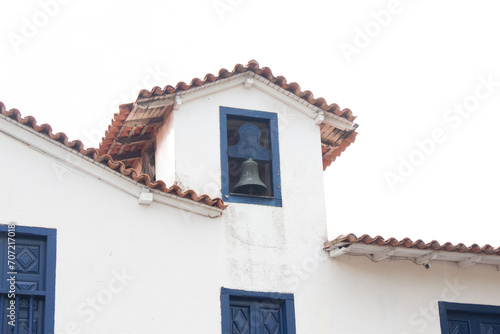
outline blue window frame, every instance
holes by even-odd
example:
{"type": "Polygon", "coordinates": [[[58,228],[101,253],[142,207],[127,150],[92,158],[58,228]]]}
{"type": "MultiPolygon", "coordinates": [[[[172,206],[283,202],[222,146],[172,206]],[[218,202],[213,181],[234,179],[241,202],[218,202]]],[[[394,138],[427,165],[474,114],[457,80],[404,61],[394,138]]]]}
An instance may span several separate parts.
{"type": "Polygon", "coordinates": [[[463,334],[489,334],[500,333],[500,306],[484,305],[468,304],[444,302],[438,302],[439,307],[441,330],[441,334],[448,334],[452,333],[463,334]]]}
{"type": "Polygon", "coordinates": [[[222,326],[222,334],[296,334],[295,323],[294,299],[293,294],[282,293],[251,292],[247,291],[221,288],[221,304],[222,326]]]}
{"type": "Polygon", "coordinates": [[[222,193],[224,200],[230,202],[275,206],[282,207],[278,130],[278,118],[277,113],[233,108],[220,106],[221,155],[222,193]],[[260,181],[253,177],[254,182],[249,186],[244,181],[244,176],[250,169],[259,175],[260,181]]]}
{"type": "Polygon", "coordinates": [[[54,332],[55,290],[56,237],[56,230],[52,229],[6,225],[0,225],[0,270],[1,274],[0,291],[0,333],[7,333],[40,334],[54,332]]]}

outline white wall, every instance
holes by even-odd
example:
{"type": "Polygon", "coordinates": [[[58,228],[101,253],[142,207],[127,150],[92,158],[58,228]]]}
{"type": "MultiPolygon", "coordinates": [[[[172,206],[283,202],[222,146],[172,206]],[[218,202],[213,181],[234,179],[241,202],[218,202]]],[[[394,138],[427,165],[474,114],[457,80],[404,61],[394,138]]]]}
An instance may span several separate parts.
{"type": "MultiPolygon", "coordinates": [[[[0,154],[3,162],[0,175],[0,223],[14,222],[19,225],[57,228],[56,313],[56,333],[79,333],[75,328],[81,329],[80,333],[160,333],[201,332],[220,332],[220,304],[219,300],[220,274],[218,268],[224,259],[219,246],[224,241],[221,219],[211,219],[156,203],[146,206],[139,205],[136,198],[60,161],[56,162],[49,157],[0,132],[0,154]],[[124,285],[117,281],[113,272],[122,273],[135,277],[124,285]],[[92,311],[88,304],[98,297],[103,303],[96,302],[100,311],[92,311]],[[115,292],[109,300],[110,283],[115,292]]],[[[81,168],[100,168],[67,152],[68,161],[77,161],[81,168]]],[[[110,172],[109,178],[120,177],[110,172]]],[[[34,136],[35,141],[45,141],[34,136]]]]}
{"type": "Polygon", "coordinates": [[[163,180],[168,185],[172,185],[176,181],[175,170],[175,134],[174,113],[171,113],[165,117],[165,123],[159,130],[157,134],[157,143],[161,143],[162,149],[155,152],[155,160],[156,166],[161,166],[160,170],[161,178],[158,175],[158,167],[156,167],[156,180],[163,180]]]}
{"type": "Polygon", "coordinates": [[[383,260],[375,263],[363,256],[343,256],[329,262],[329,271],[332,278],[332,286],[329,292],[330,307],[327,313],[333,320],[336,332],[400,334],[429,333],[441,333],[438,312],[438,301],[493,305],[500,306],[500,273],[494,265],[478,265],[458,269],[456,262],[433,261],[429,269],[406,260],[383,260]]]}
{"type": "MultiPolygon", "coordinates": [[[[219,105],[277,112],[279,123],[283,208],[231,203],[220,218],[209,218],[154,202],[149,206],[141,206],[135,197],[107,183],[108,179],[123,178],[112,173],[99,179],[86,172],[100,167],[58,147],[54,146],[65,158],[59,161],[2,132],[6,121],[0,118],[0,155],[2,159],[0,170],[0,223],[15,222],[20,225],[57,228],[56,333],[220,333],[220,287],[255,291],[292,292],[295,297],[297,333],[439,333],[438,319],[426,320],[425,327],[420,314],[436,299],[462,302],[500,305],[499,273],[495,268],[482,265],[460,269],[449,263],[436,263],[428,270],[409,262],[385,261],[374,263],[365,258],[342,257],[332,261],[322,249],[326,231],[319,129],[313,120],[255,89],[236,88],[186,103],[175,114],[175,139],[168,142],[175,146],[175,174],[181,183],[202,193],[220,195],[219,105]],[[442,293],[454,280],[468,288],[459,289],[459,294],[442,293]],[[134,278],[121,285],[115,274],[123,271],[134,278]],[[94,312],[89,303],[98,303],[94,312]]],[[[18,128],[33,143],[48,143],[46,139],[18,128]]],[[[157,167],[159,178],[169,172],[157,167]]]]}

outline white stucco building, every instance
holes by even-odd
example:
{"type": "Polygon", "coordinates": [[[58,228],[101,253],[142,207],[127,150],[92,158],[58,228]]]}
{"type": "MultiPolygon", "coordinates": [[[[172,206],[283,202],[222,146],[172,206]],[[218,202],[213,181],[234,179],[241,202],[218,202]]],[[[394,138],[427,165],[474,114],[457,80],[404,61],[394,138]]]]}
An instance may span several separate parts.
{"type": "Polygon", "coordinates": [[[69,141],[64,133],[53,134],[48,125],[41,125],[0,103],[0,153],[3,159],[0,176],[0,217],[2,332],[61,334],[92,333],[167,333],[280,334],[307,333],[500,333],[499,248],[416,242],[365,236],[344,235],[332,241],[327,241],[323,172],[355,139],[357,126],[351,111],[312,96],[254,61],[191,82],[142,91],[135,102],[121,106],[98,149],[85,149],[79,141],[69,141]],[[9,259],[17,264],[9,269],[9,259]]]}

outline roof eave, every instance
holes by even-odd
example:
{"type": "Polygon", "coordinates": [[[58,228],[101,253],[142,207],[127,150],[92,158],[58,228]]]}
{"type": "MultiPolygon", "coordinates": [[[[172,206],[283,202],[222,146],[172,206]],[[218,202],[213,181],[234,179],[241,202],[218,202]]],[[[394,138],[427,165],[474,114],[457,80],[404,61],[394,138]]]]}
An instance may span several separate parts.
{"type": "Polygon", "coordinates": [[[166,189],[172,193],[155,188],[165,183],[161,181],[152,182],[144,175],[136,175],[132,169],[125,169],[123,165],[114,161],[105,155],[99,155],[96,149],[84,149],[80,141],[69,142],[65,134],[61,133],[54,134],[48,124],[38,125],[33,117],[29,116],[22,118],[17,110],[6,111],[4,105],[0,101],[0,132],[4,133],[14,139],[24,143],[29,143],[30,147],[53,158],[55,162],[90,175],[137,198],[139,205],[142,189],[147,186],[154,194],[153,201],[174,207],[180,208],[187,211],[211,218],[220,216],[227,205],[219,198],[212,199],[206,195],[199,196],[191,190],[181,191],[176,185],[166,189]],[[67,158],[69,153],[75,158],[67,158]]]}
{"type": "Polygon", "coordinates": [[[496,255],[477,254],[466,252],[447,251],[439,250],[398,247],[384,245],[364,244],[342,241],[337,243],[333,244],[324,249],[329,253],[330,258],[334,259],[338,257],[349,255],[356,256],[365,256],[375,262],[387,259],[392,260],[409,260],[418,265],[427,265],[433,261],[444,261],[456,263],[459,268],[463,268],[477,264],[495,265],[500,271],[500,256],[496,255]]]}

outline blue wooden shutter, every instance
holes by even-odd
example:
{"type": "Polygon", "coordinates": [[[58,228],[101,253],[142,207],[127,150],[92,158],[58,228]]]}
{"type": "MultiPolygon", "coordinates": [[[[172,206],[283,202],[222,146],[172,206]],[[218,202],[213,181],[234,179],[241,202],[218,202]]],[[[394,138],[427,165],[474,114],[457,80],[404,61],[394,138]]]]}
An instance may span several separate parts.
{"type": "Polygon", "coordinates": [[[500,334],[500,314],[496,314],[487,312],[482,312],[480,305],[477,309],[471,308],[458,311],[453,311],[451,310],[447,312],[447,316],[448,332],[445,334],[500,334]]]}
{"type": "Polygon", "coordinates": [[[16,246],[16,266],[17,276],[16,283],[18,291],[22,293],[29,291],[34,291],[45,292],[46,248],[46,241],[38,239],[29,239],[17,239],[16,246]]]}
{"type": "Polygon", "coordinates": [[[9,320],[6,314],[2,314],[1,327],[2,333],[15,334],[42,334],[44,326],[44,315],[46,288],[46,262],[47,258],[46,253],[46,238],[24,237],[18,234],[14,237],[15,243],[15,268],[13,269],[8,267],[9,253],[8,236],[3,233],[0,237],[0,254],[2,261],[2,282],[0,286],[0,303],[5,313],[11,300],[8,295],[9,288],[7,279],[11,276],[15,276],[15,312],[16,318],[14,327],[8,324],[9,320]],[[10,272],[18,273],[13,275],[10,272]]]}
{"type": "Polygon", "coordinates": [[[231,306],[231,334],[250,334],[250,307],[235,306],[231,306]]]}
{"type": "Polygon", "coordinates": [[[221,308],[222,334],[296,334],[295,323],[294,299],[293,294],[284,293],[262,292],[257,292],[228,289],[223,287],[221,290],[221,308]]]}
{"type": "Polygon", "coordinates": [[[450,334],[451,333],[458,334],[470,334],[470,326],[468,321],[461,321],[452,320],[448,321],[450,334]]]}
{"type": "Polygon", "coordinates": [[[500,334],[500,323],[492,324],[494,323],[481,323],[481,333],[490,334],[500,334]]]}
{"type": "Polygon", "coordinates": [[[231,302],[231,334],[284,334],[282,303],[280,302],[257,300],[233,300],[231,302]]]}
{"type": "Polygon", "coordinates": [[[262,325],[263,334],[282,334],[283,332],[282,315],[281,308],[275,309],[267,307],[270,306],[276,306],[271,304],[267,306],[262,306],[260,309],[260,318],[262,325]]]}

